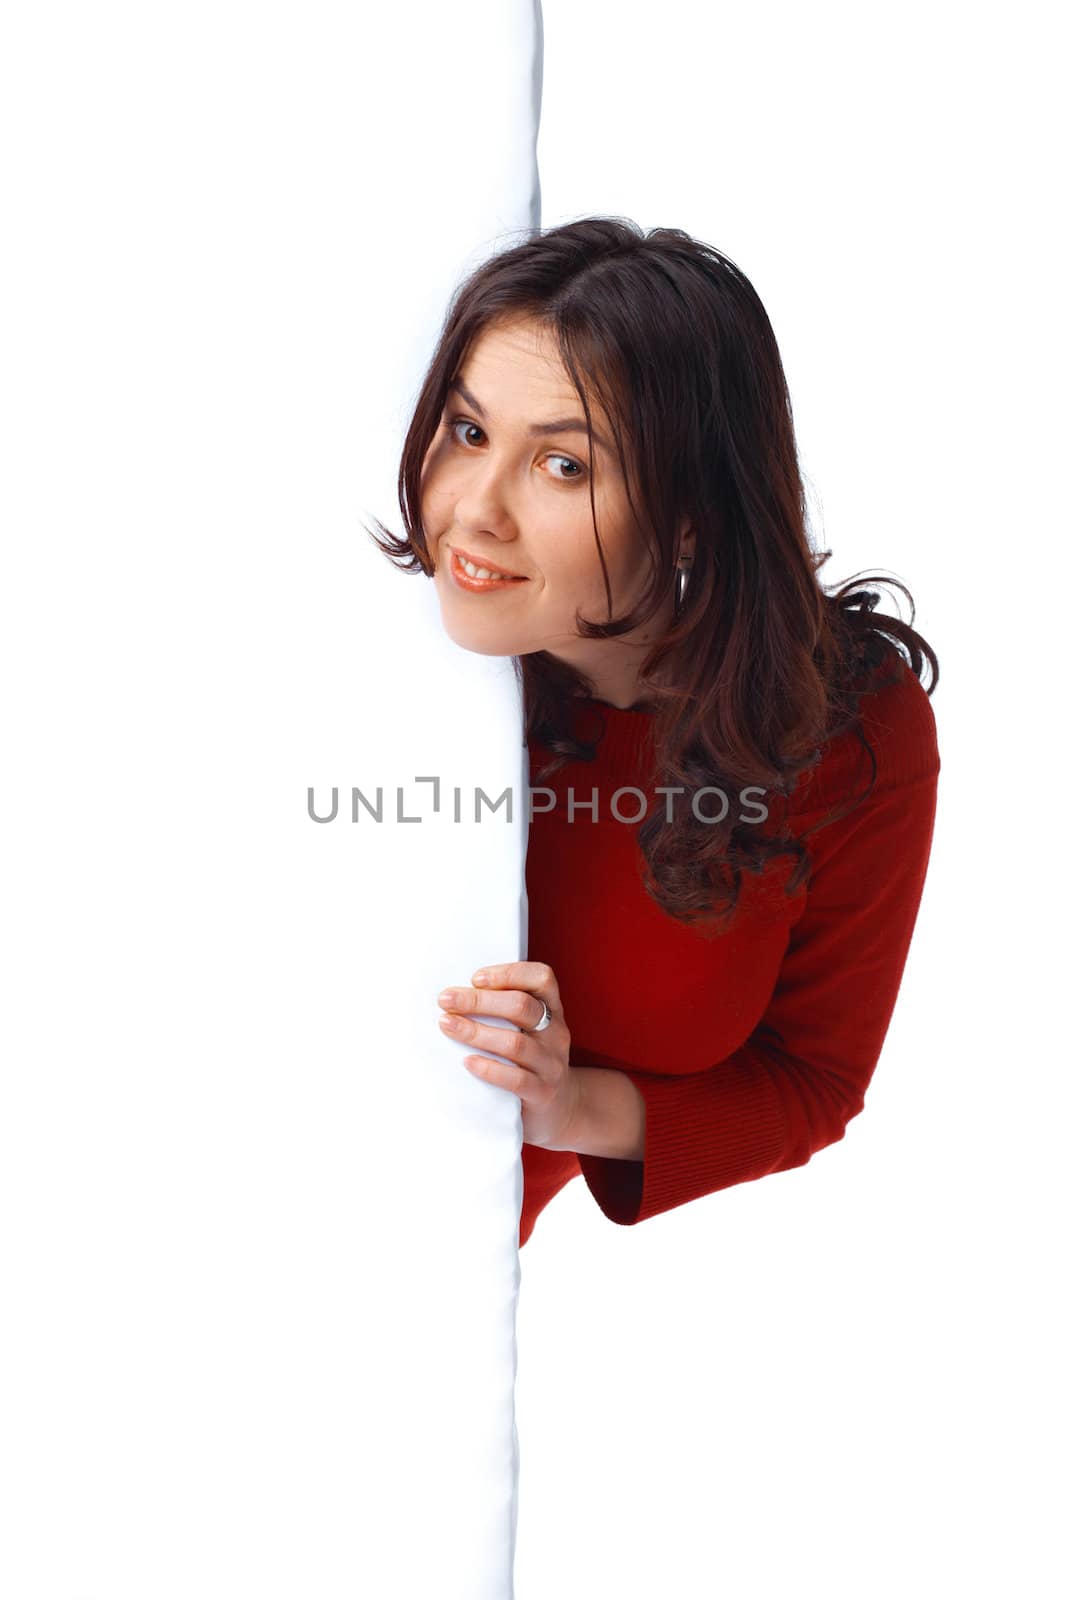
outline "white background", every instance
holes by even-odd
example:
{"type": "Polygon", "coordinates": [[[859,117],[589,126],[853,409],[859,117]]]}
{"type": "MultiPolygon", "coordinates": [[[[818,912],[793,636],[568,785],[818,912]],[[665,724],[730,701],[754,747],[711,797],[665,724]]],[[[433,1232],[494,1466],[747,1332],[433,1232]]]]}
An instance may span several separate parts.
{"type": "Polygon", "coordinates": [[[944,673],[933,699],[943,763],[932,861],[899,1002],[863,1113],[806,1167],[731,1189],[626,1230],[607,1222],[578,1178],[550,1204],[523,1254],[517,1393],[521,1454],[519,1597],[718,1600],[1023,1594],[1044,1600],[1063,1595],[1062,1351],[1064,1052],[1061,1027],[1063,884],[1059,802],[1063,504],[1062,126],[1051,7],[768,5],[753,8],[547,2],[540,166],[545,226],[594,211],[683,228],[728,253],[755,283],[780,341],[819,546],[833,548],[825,581],[884,571],[906,582],[944,673]]]}
{"type": "Polygon", "coordinates": [[[514,1361],[521,1132],[516,1097],[474,1078],[438,1027],[437,992],[521,951],[523,818],[471,817],[475,788],[518,791],[525,774],[512,665],[460,652],[443,633],[432,583],[389,567],[363,531],[372,511],[397,532],[396,472],[403,425],[454,282],[503,231],[529,224],[533,193],[535,17],[527,0],[468,8],[494,66],[476,101],[498,132],[463,195],[447,193],[454,157],[442,138],[468,58],[454,25],[429,3],[405,4],[368,29],[361,9],[337,4],[261,7],[216,0],[208,4],[8,7],[0,40],[3,522],[0,1107],[0,1588],[4,1600],[499,1599],[510,1595],[515,1525],[514,1361]],[[349,821],[352,786],[384,801],[383,821],[349,821]],[[309,785],[324,816],[339,789],[339,821],[317,825],[308,814],[309,785]],[[440,779],[442,812],[434,814],[424,775],[440,779]]]}

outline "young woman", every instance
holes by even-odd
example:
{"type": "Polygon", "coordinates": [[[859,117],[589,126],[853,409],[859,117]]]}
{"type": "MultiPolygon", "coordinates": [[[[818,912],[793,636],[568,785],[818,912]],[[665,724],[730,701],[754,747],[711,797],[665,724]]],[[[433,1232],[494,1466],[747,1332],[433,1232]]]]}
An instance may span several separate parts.
{"type": "Polygon", "coordinates": [[[456,292],[414,412],[399,471],[406,538],[373,537],[391,561],[434,577],[448,635],[467,650],[513,657],[522,686],[533,793],[526,864],[529,961],[493,964],[439,997],[442,1027],[469,1048],[468,1069],[521,1097],[525,1188],[519,1245],[552,1195],[580,1173],[607,1218],[627,1226],[728,1186],[801,1165],[838,1138],[860,1110],[890,1022],[922,894],[933,831],[940,760],[930,698],[939,663],[924,639],[852,580],[827,593],[810,543],[788,391],[773,330],[753,286],[729,259],[682,232],[593,217],[538,234],[483,264],[456,292]],[[511,1020],[519,1031],[482,1025],[484,1015],[511,1020]]]}

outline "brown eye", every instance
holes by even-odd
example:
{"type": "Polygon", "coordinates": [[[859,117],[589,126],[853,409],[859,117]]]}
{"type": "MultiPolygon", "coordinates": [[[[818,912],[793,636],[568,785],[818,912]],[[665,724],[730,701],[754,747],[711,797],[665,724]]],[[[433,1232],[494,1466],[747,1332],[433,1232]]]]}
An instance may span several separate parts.
{"type": "Polygon", "coordinates": [[[577,475],[569,475],[557,481],[578,481],[578,478],[584,475],[584,467],[572,458],[557,454],[549,457],[549,459],[566,462],[568,465],[579,468],[577,475]]]}
{"type": "Polygon", "coordinates": [[[469,428],[473,428],[478,432],[482,431],[477,425],[463,418],[454,418],[446,418],[446,426],[451,433],[455,434],[455,430],[460,427],[469,428]]]}

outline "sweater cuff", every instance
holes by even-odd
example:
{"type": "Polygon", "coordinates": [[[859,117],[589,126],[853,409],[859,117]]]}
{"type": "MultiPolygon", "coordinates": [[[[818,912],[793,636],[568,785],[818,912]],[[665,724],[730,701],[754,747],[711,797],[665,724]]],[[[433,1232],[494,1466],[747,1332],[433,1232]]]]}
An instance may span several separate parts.
{"type": "Polygon", "coordinates": [[[786,1112],[757,1050],[747,1044],[716,1066],[694,1074],[667,1077],[621,1068],[640,1091],[646,1106],[645,1154],[642,1162],[582,1154],[577,1155],[585,1182],[604,1215],[626,1227],[729,1186],[759,1178],[774,1170],[787,1150],[786,1112]]]}

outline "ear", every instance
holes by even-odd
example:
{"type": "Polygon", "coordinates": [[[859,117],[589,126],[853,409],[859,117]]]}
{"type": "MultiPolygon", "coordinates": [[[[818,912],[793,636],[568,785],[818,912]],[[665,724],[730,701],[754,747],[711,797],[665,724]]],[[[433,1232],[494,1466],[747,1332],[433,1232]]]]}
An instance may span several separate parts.
{"type": "Polygon", "coordinates": [[[695,535],[691,523],[686,523],[682,531],[679,549],[679,559],[685,561],[692,561],[695,553],[695,535]]]}

